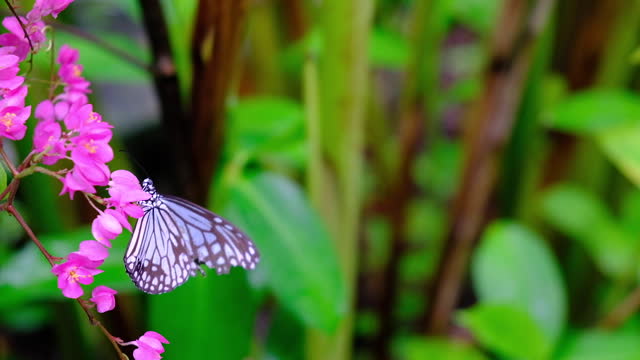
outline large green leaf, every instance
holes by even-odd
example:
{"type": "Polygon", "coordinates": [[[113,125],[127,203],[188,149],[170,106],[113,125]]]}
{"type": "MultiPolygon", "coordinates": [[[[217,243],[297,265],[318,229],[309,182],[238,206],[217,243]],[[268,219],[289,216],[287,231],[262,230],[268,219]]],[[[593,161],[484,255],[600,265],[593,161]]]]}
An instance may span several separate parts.
{"type": "Polygon", "coordinates": [[[556,341],[565,327],[567,310],[566,292],[558,266],[553,255],[539,236],[518,223],[506,221],[497,221],[490,225],[484,234],[472,262],[472,273],[473,283],[482,304],[489,303],[509,304],[526,309],[552,344],[556,341]]]}
{"type": "Polygon", "coordinates": [[[477,350],[470,346],[462,343],[435,338],[407,338],[399,341],[397,346],[394,347],[397,359],[408,360],[440,359],[447,360],[483,360],[487,358],[477,350]]]}
{"type": "Polygon", "coordinates": [[[557,353],[556,360],[599,360],[603,359],[612,360],[635,360],[640,359],[640,346],[638,345],[640,337],[640,331],[637,329],[625,329],[608,332],[601,330],[592,330],[577,332],[568,337],[568,339],[562,343],[557,353]]]}
{"type": "Polygon", "coordinates": [[[166,352],[162,357],[185,359],[206,359],[214,357],[220,360],[234,360],[246,358],[250,352],[256,305],[247,281],[245,269],[234,268],[229,275],[218,276],[210,270],[205,278],[192,278],[184,285],[167,294],[149,296],[150,329],[163,334],[172,344],[165,346],[166,352]]]}
{"type": "Polygon", "coordinates": [[[637,186],[640,187],[640,124],[637,123],[632,126],[622,126],[600,133],[597,138],[599,144],[607,156],[619,169],[625,176],[637,186]]]}
{"type": "Polygon", "coordinates": [[[248,152],[254,157],[259,157],[262,161],[275,162],[282,162],[302,169],[306,156],[306,150],[303,111],[301,104],[286,98],[270,97],[254,97],[241,100],[229,109],[229,118],[227,150],[230,154],[236,154],[242,152],[248,152]]]}
{"type": "Polygon", "coordinates": [[[559,102],[552,108],[547,124],[556,129],[573,133],[597,135],[599,132],[617,127],[623,124],[637,124],[640,120],[640,97],[633,93],[620,90],[597,89],[581,92],[569,97],[565,101],[559,102]]]}
{"type": "Polygon", "coordinates": [[[627,233],[622,225],[618,224],[601,202],[589,192],[577,186],[568,184],[561,184],[554,187],[546,192],[542,200],[542,216],[557,229],[582,245],[593,259],[603,273],[613,277],[628,275],[634,268],[636,261],[635,249],[637,248],[637,242],[632,234],[627,233]]]}
{"type": "Polygon", "coordinates": [[[270,173],[261,173],[255,176],[241,179],[233,184],[230,190],[228,204],[224,212],[228,218],[246,231],[256,243],[261,253],[261,260],[258,266],[259,270],[265,272],[263,277],[280,302],[307,325],[327,331],[334,330],[340,318],[344,315],[346,308],[346,295],[343,276],[339,267],[336,253],[332,241],[319,217],[309,204],[298,185],[284,177],[270,173]]]}
{"type": "Polygon", "coordinates": [[[549,340],[527,311],[513,305],[491,304],[482,304],[460,312],[458,317],[462,325],[470,329],[479,342],[488,348],[508,358],[535,360],[547,359],[551,349],[549,340]]]}

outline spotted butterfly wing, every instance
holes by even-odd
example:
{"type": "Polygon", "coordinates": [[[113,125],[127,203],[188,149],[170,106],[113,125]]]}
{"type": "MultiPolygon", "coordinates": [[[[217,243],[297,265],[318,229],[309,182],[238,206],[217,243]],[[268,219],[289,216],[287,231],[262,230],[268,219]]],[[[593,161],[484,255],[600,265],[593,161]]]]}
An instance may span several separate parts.
{"type": "Polygon", "coordinates": [[[229,273],[231,266],[241,266],[247,269],[254,269],[259,260],[258,250],[246,234],[224,219],[202,207],[180,198],[172,196],[164,196],[157,193],[150,179],[144,179],[143,190],[151,195],[150,199],[139,202],[145,213],[137,222],[130,242],[124,257],[125,269],[136,286],[144,292],[158,294],[171,291],[199,272],[203,273],[201,263],[216,269],[218,274],[229,273]]]}

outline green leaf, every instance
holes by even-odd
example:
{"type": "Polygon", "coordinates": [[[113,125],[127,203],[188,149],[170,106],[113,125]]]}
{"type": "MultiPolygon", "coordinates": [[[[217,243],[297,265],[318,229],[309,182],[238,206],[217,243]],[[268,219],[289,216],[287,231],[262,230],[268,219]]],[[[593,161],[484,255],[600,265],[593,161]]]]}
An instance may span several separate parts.
{"type": "Polygon", "coordinates": [[[496,303],[513,305],[527,310],[551,343],[556,341],[565,327],[567,313],[566,292],[556,261],[544,242],[538,235],[518,223],[506,221],[498,221],[491,224],[482,236],[481,242],[472,260],[472,275],[473,283],[481,303],[496,303]]]}
{"type": "Polygon", "coordinates": [[[635,250],[638,244],[633,235],[626,232],[622,226],[618,224],[600,201],[589,192],[577,186],[568,184],[561,184],[550,189],[543,195],[541,211],[544,219],[560,231],[583,246],[603,273],[615,277],[627,275],[633,271],[636,261],[635,250]]]}
{"type": "MultiPolygon", "coordinates": [[[[50,266],[34,244],[30,242],[12,256],[0,269],[0,291],[2,295],[0,299],[0,310],[23,304],[27,302],[54,299],[64,301],[60,291],[57,287],[57,279],[51,272],[50,266]]],[[[110,255],[100,267],[104,272],[95,276],[95,285],[105,285],[113,288],[121,292],[133,292],[135,288],[125,271],[122,260],[125,248],[131,234],[126,232],[112,241],[113,246],[110,250],[110,255]]],[[[60,234],[46,234],[38,237],[48,251],[53,255],[62,257],[78,249],[79,242],[92,238],[90,229],[82,228],[74,231],[60,234]]]]}
{"type": "Polygon", "coordinates": [[[432,338],[407,338],[402,340],[393,348],[397,359],[408,360],[440,359],[453,360],[483,360],[487,358],[484,355],[469,345],[452,341],[448,341],[444,339],[432,338]]]}
{"type": "Polygon", "coordinates": [[[371,33],[370,44],[370,58],[372,65],[392,69],[402,69],[407,66],[409,55],[409,45],[407,42],[406,36],[390,30],[375,27],[371,33]]]}
{"type": "Polygon", "coordinates": [[[188,359],[209,359],[214,351],[215,358],[221,360],[234,360],[246,358],[250,354],[253,329],[255,321],[256,304],[248,284],[246,270],[234,267],[230,274],[217,276],[214,271],[209,271],[206,277],[191,278],[187,283],[171,292],[165,294],[149,297],[150,328],[164,335],[171,342],[171,346],[166,346],[162,357],[188,359]]]}
{"type": "Polygon", "coordinates": [[[551,348],[548,338],[532,318],[527,311],[513,305],[493,304],[481,304],[458,313],[458,319],[464,326],[469,328],[479,342],[488,348],[508,358],[537,360],[547,358],[551,348]]]}
{"type": "Polygon", "coordinates": [[[640,359],[640,346],[638,346],[638,340],[640,337],[640,332],[636,329],[625,329],[611,332],[607,332],[600,330],[593,330],[577,332],[572,335],[564,342],[560,346],[555,359],[560,360],[599,360],[603,359],[612,360],[635,360],[640,359]]]}
{"type": "MultiPolygon", "coordinates": [[[[138,67],[109,51],[88,40],[61,31],[54,34],[56,44],[67,44],[79,50],[80,56],[79,63],[83,65],[83,76],[92,81],[100,81],[108,83],[140,83],[149,81],[149,75],[145,70],[138,67]]],[[[149,52],[142,46],[134,41],[132,37],[118,35],[111,33],[101,33],[96,35],[116,48],[123,50],[146,64],[150,58],[149,52]]],[[[42,52],[34,57],[34,66],[47,72],[51,70],[51,52],[42,52]]]]}
{"type": "Polygon", "coordinates": [[[261,253],[261,260],[257,269],[264,272],[263,278],[278,298],[278,300],[307,325],[327,331],[333,331],[346,310],[346,295],[344,282],[333,243],[319,217],[311,207],[298,185],[284,177],[270,173],[261,173],[255,176],[242,179],[235,183],[230,190],[228,205],[224,212],[230,220],[246,231],[255,242],[261,253]]]}
{"type": "Polygon", "coordinates": [[[489,34],[495,25],[495,22],[501,8],[502,1],[498,0],[450,0],[450,9],[452,21],[463,24],[470,27],[481,34],[489,34]]]}
{"type": "Polygon", "coordinates": [[[291,162],[301,167],[304,162],[306,146],[304,141],[305,137],[303,111],[302,106],[298,103],[285,98],[269,97],[255,97],[242,100],[230,109],[230,120],[228,128],[228,142],[227,151],[231,154],[235,154],[241,151],[248,151],[264,160],[274,162],[280,160],[291,162]]]}
{"type": "Polygon", "coordinates": [[[598,143],[606,155],[631,182],[640,188],[640,127],[637,123],[633,126],[622,126],[600,133],[597,138],[598,143]]]}
{"type": "Polygon", "coordinates": [[[547,124],[555,129],[577,134],[589,134],[596,135],[601,131],[614,128],[624,124],[637,124],[640,119],[640,97],[630,92],[619,90],[612,90],[596,89],[578,93],[558,103],[552,109],[547,124]]]}

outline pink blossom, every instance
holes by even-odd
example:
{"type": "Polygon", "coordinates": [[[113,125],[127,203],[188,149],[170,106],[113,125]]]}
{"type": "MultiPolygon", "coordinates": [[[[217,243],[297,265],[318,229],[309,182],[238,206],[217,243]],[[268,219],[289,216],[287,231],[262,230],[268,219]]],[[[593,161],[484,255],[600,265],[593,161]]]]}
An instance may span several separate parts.
{"type": "Polygon", "coordinates": [[[144,192],[137,177],[127,170],[116,170],[111,175],[111,179],[108,190],[111,197],[111,200],[119,204],[135,202],[149,199],[151,194],[144,192]]]}
{"type": "Polygon", "coordinates": [[[160,354],[165,351],[163,347],[162,343],[167,344],[169,343],[168,340],[158,333],[153,331],[147,331],[144,335],[139,338],[140,339],[132,343],[139,347],[135,350],[134,349],[133,355],[135,360],[157,360],[163,358],[160,354]]]}
{"type": "Polygon", "coordinates": [[[63,188],[59,195],[62,195],[68,192],[72,200],[75,192],[78,191],[90,193],[95,193],[96,191],[94,186],[88,181],[84,178],[80,172],[75,169],[71,170],[73,171],[68,172],[62,180],[63,184],[63,188]]]}
{"type": "Polygon", "coordinates": [[[107,163],[113,159],[113,149],[109,146],[108,141],[97,139],[89,134],[81,134],[73,139],[73,143],[76,145],[71,154],[73,161],[77,163],[90,164],[94,162],[103,163],[107,163]]]}
{"type": "MultiPolygon", "coordinates": [[[[13,54],[17,56],[21,61],[25,59],[31,50],[29,42],[25,36],[24,31],[19,21],[13,16],[4,18],[2,22],[3,26],[8,29],[11,33],[0,34],[0,45],[5,46],[9,46],[14,48],[13,54]]],[[[45,23],[37,19],[30,20],[20,16],[20,20],[24,26],[31,41],[31,45],[34,47],[34,51],[38,51],[46,39],[44,32],[45,23]]]]}
{"type": "Polygon", "coordinates": [[[122,231],[122,226],[120,222],[117,217],[113,215],[113,209],[110,213],[108,210],[98,216],[92,223],[92,233],[95,239],[107,247],[111,247],[110,241],[118,236],[122,231]]]}
{"type": "Polygon", "coordinates": [[[36,108],[35,113],[36,118],[42,121],[55,121],[55,116],[53,103],[49,100],[45,100],[40,102],[36,108]]]}
{"type": "Polygon", "coordinates": [[[19,86],[24,82],[24,78],[17,75],[19,71],[18,63],[19,59],[17,56],[9,54],[0,55],[0,88],[9,90],[13,90],[19,86]]]}
{"type": "Polygon", "coordinates": [[[15,106],[10,106],[0,110],[0,137],[5,137],[14,140],[19,140],[23,138],[27,128],[24,124],[29,117],[31,110],[31,106],[23,108],[15,106]]]}
{"type": "Polygon", "coordinates": [[[64,142],[61,138],[61,131],[60,124],[54,121],[42,121],[37,124],[34,131],[34,150],[41,152],[45,151],[47,152],[44,156],[42,162],[47,165],[52,165],[64,156],[66,152],[64,142]]]}
{"type": "Polygon", "coordinates": [[[89,299],[97,305],[97,312],[102,313],[115,309],[115,299],[114,295],[118,292],[105,286],[97,286],[92,292],[92,298],[89,299]]]}
{"type": "Polygon", "coordinates": [[[79,284],[87,285],[93,282],[93,276],[102,272],[102,270],[95,269],[102,262],[93,261],[82,255],[75,253],[69,254],[65,263],[54,265],[51,271],[58,277],[58,287],[62,290],[63,296],[74,299],[79,297],[83,294],[83,290],[79,284]]]}
{"type": "MultiPolygon", "coordinates": [[[[24,60],[30,51],[30,47],[18,20],[14,16],[4,18],[2,22],[3,26],[10,31],[10,33],[0,34],[0,45],[5,46],[10,46],[14,48],[13,54],[17,56],[20,60],[24,60]]],[[[21,17],[22,23],[27,23],[27,19],[21,17]]]]}
{"type": "Polygon", "coordinates": [[[49,15],[54,16],[52,17],[57,18],[58,14],[65,9],[68,5],[75,0],[35,0],[34,8],[28,15],[29,18],[40,18],[49,15]]]}
{"type": "Polygon", "coordinates": [[[108,250],[96,240],[87,240],[81,242],[79,246],[79,251],[75,252],[75,253],[83,256],[92,261],[99,262],[100,265],[103,260],[108,257],[108,250]]]}
{"type": "Polygon", "coordinates": [[[5,97],[0,101],[0,108],[9,107],[9,106],[24,107],[25,103],[25,98],[28,92],[27,87],[23,85],[16,88],[12,90],[4,89],[0,89],[0,93],[5,97]]]}
{"type": "Polygon", "coordinates": [[[73,48],[66,44],[61,46],[57,60],[58,63],[62,65],[70,64],[74,64],[78,62],[79,58],[79,51],[73,48]]]}

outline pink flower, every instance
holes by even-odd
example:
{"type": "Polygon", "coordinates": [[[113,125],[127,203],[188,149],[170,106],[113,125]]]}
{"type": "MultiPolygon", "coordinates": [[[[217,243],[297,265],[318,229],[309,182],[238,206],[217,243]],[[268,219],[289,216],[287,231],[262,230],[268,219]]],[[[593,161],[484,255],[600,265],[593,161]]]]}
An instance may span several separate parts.
{"type": "MultiPolygon", "coordinates": [[[[107,140],[102,140],[90,134],[81,134],[74,138],[72,142],[76,145],[71,154],[72,160],[76,163],[90,164],[95,162],[100,163],[107,163],[113,159],[113,150],[109,145],[107,140]]],[[[107,130],[110,137],[111,132],[107,130]]]]}
{"type": "Polygon", "coordinates": [[[109,241],[117,237],[122,231],[122,227],[121,223],[118,219],[114,214],[115,212],[118,216],[122,216],[113,210],[109,209],[103,213],[98,216],[92,223],[92,233],[96,240],[107,247],[111,247],[111,243],[109,241]]]}
{"type": "Polygon", "coordinates": [[[27,16],[30,18],[40,18],[46,16],[50,14],[55,18],[57,18],[58,14],[65,9],[68,5],[75,0],[36,0],[34,5],[34,9],[27,16]]]}
{"type": "Polygon", "coordinates": [[[79,297],[83,294],[83,290],[79,284],[87,285],[93,282],[93,276],[103,271],[95,268],[101,264],[101,262],[93,261],[84,256],[76,253],[69,254],[65,263],[54,265],[51,271],[58,277],[58,287],[62,290],[63,296],[74,299],[79,297]]]}
{"type": "Polygon", "coordinates": [[[11,106],[20,107],[20,108],[24,107],[25,102],[25,98],[28,92],[27,86],[20,86],[15,89],[11,90],[5,89],[0,89],[0,93],[2,94],[3,98],[0,102],[0,108],[2,108],[11,106]]]}
{"type": "Polygon", "coordinates": [[[45,100],[40,102],[36,108],[35,113],[35,117],[40,120],[44,122],[51,121],[55,121],[55,115],[53,103],[49,100],[45,100]]]}
{"type": "Polygon", "coordinates": [[[88,181],[84,178],[80,172],[75,169],[71,170],[73,171],[68,172],[62,180],[63,184],[63,188],[59,195],[62,195],[66,193],[70,193],[70,198],[73,199],[75,191],[80,191],[90,193],[95,193],[95,187],[88,181]]]}
{"type": "Polygon", "coordinates": [[[157,360],[163,357],[159,355],[165,351],[163,347],[162,343],[169,344],[168,340],[158,333],[153,331],[147,331],[144,335],[139,338],[139,340],[132,342],[139,348],[133,351],[133,355],[135,360],[157,360]]]}
{"type": "MultiPolygon", "coordinates": [[[[14,48],[13,54],[17,56],[21,61],[25,59],[31,50],[30,45],[18,20],[13,16],[8,16],[2,22],[3,26],[11,32],[0,35],[0,45],[5,46],[9,46],[14,48]]],[[[44,32],[45,23],[37,19],[30,20],[21,16],[20,19],[25,27],[35,51],[38,51],[46,39],[44,32]]]]}
{"type": "Polygon", "coordinates": [[[74,64],[78,62],[79,58],[79,52],[77,49],[71,48],[69,45],[65,44],[61,46],[57,60],[58,63],[62,65],[70,64],[74,64]]]}
{"type": "Polygon", "coordinates": [[[96,240],[87,240],[81,242],[79,246],[79,251],[75,252],[76,254],[81,255],[92,261],[99,262],[97,263],[102,264],[102,261],[108,257],[108,250],[96,240]]]}
{"type": "Polygon", "coordinates": [[[61,129],[60,124],[54,121],[44,121],[37,124],[34,131],[34,149],[40,152],[47,151],[47,154],[43,158],[43,163],[47,165],[52,165],[62,158],[66,153],[64,142],[61,138],[61,129]]]}
{"type": "Polygon", "coordinates": [[[97,312],[102,313],[115,309],[115,299],[114,295],[118,292],[105,286],[97,286],[92,292],[92,298],[89,299],[97,305],[97,312]]]}
{"type": "Polygon", "coordinates": [[[117,210],[129,216],[136,218],[140,218],[144,213],[142,209],[136,204],[136,202],[149,199],[150,195],[142,190],[139,180],[130,172],[126,170],[116,170],[111,175],[111,180],[109,183],[109,193],[111,197],[107,199],[107,202],[117,210]]]}
{"type": "MultiPolygon", "coordinates": [[[[3,26],[10,31],[10,33],[0,34],[0,45],[5,46],[10,46],[14,48],[13,54],[17,56],[20,60],[24,60],[30,51],[30,47],[28,42],[24,36],[24,33],[18,21],[14,16],[4,18],[2,22],[3,26]]],[[[28,19],[21,18],[22,22],[26,24],[28,19]]]]}
{"type": "Polygon", "coordinates": [[[23,138],[27,128],[24,124],[29,117],[31,110],[30,106],[23,108],[12,106],[8,106],[0,111],[0,137],[5,137],[14,140],[19,140],[23,138]]]}
{"type": "Polygon", "coordinates": [[[19,86],[24,82],[24,78],[17,75],[19,71],[18,63],[19,59],[17,56],[9,54],[4,55],[0,55],[0,88],[10,90],[16,89],[19,86]]]}

